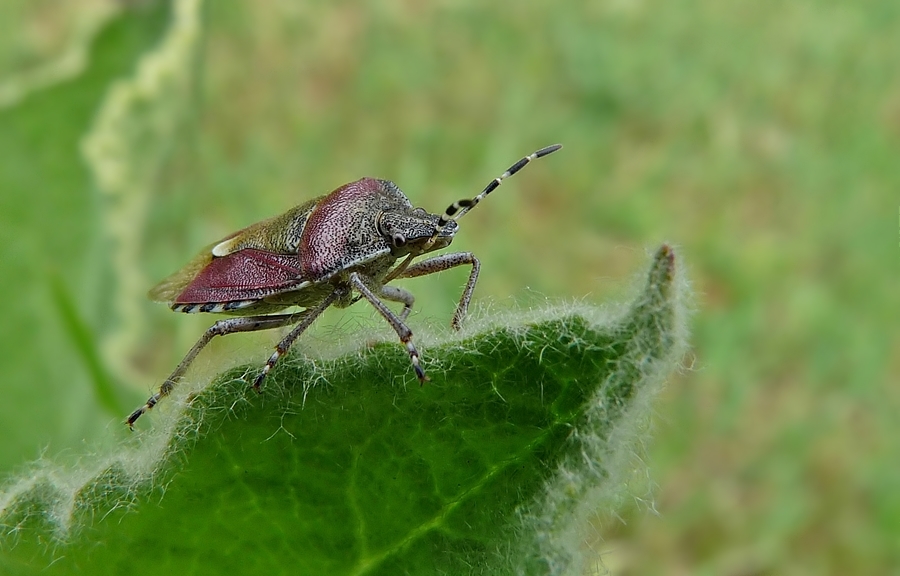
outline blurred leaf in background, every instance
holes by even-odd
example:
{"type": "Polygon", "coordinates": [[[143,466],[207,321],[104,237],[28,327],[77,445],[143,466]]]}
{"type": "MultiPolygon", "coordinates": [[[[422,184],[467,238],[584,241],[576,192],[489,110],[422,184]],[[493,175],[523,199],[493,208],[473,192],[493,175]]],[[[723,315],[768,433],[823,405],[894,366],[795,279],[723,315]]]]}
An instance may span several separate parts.
{"type": "MultiPolygon", "coordinates": [[[[114,405],[127,409],[157,383],[210,320],[175,316],[146,302],[137,278],[161,279],[210,241],[364,175],[393,179],[416,204],[437,212],[454,199],[471,194],[522,154],[558,140],[567,146],[557,157],[502,189],[466,218],[454,247],[476,252],[484,263],[474,308],[617,294],[640,263],[643,249],[665,239],[680,243],[698,294],[692,371],[670,385],[659,406],[656,441],[647,455],[658,490],[655,516],[639,501],[622,522],[606,522],[606,565],[616,574],[792,574],[891,573],[900,562],[900,472],[897,467],[900,353],[896,280],[900,134],[900,76],[896,75],[900,8],[896,1],[753,3],[678,0],[666,3],[630,2],[302,2],[221,0],[204,5],[202,42],[183,52],[191,89],[172,92],[168,128],[128,137],[152,147],[152,166],[142,173],[143,201],[107,196],[81,149],[119,80],[139,85],[141,56],[159,48],[171,19],[167,2],[143,2],[103,17],[82,72],[51,83],[33,81],[0,109],[0,312],[4,402],[0,406],[0,468],[11,469],[49,445],[52,452],[121,435],[114,405]],[[134,220],[113,225],[119,200],[130,204],[134,220]]],[[[71,2],[4,3],[0,86],[7,86],[77,44],[71,2]],[[60,30],[41,44],[27,30],[60,30]]],[[[411,323],[446,323],[466,273],[408,281],[419,297],[411,323]]],[[[330,313],[304,345],[327,346],[340,341],[344,326],[370,321],[369,310],[330,313]]],[[[241,336],[217,350],[262,359],[267,346],[241,336]]]]}
{"type": "MultiPolygon", "coordinates": [[[[78,149],[111,82],[132,70],[136,60],[157,41],[166,21],[165,6],[158,6],[114,17],[90,40],[89,55],[83,69],[61,74],[56,82],[45,88],[30,86],[32,75],[11,65],[2,81],[7,93],[20,95],[0,109],[0,247],[3,330],[1,334],[4,402],[0,406],[0,466],[9,467],[38,454],[47,445],[54,453],[79,444],[84,437],[103,442],[108,422],[114,411],[128,405],[112,379],[98,346],[109,276],[108,249],[95,187],[78,149]]],[[[48,8],[32,12],[27,3],[20,3],[26,25],[39,27],[48,8]]],[[[66,56],[37,54],[35,66],[45,66],[66,56]]],[[[76,40],[62,50],[88,50],[76,40]]],[[[107,20],[112,13],[100,10],[94,17],[107,20]]],[[[66,26],[54,16],[48,25],[66,26]]]]}

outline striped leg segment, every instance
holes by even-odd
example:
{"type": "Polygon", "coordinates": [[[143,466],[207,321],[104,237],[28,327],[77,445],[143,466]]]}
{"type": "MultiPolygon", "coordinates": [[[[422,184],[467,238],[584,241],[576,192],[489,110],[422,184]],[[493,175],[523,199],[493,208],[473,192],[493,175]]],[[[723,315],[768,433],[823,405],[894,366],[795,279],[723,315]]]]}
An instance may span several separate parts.
{"type": "Polygon", "coordinates": [[[160,387],[159,391],[151,396],[144,405],[133,412],[126,420],[127,425],[132,429],[135,422],[138,418],[151,409],[163,398],[171,393],[177,382],[184,374],[202,349],[216,336],[222,336],[233,333],[258,331],[277,328],[292,324],[300,320],[308,312],[304,311],[299,313],[262,316],[253,316],[233,318],[218,321],[206,331],[175,369],[160,387]]]}
{"type": "Polygon", "coordinates": [[[518,172],[526,165],[533,160],[550,154],[563,147],[559,144],[555,144],[541,149],[521,159],[508,168],[505,172],[493,180],[486,186],[482,192],[472,199],[463,199],[456,202],[449,206],[441,217],[438,226],[443,228],[450,220],[456,220],[470,210],[494,190],[501,185],[504,180],[518,172]]]}
{"type": "Polygon", "coordinates": [[[401,319],[389,309],[363,281],[358,272],[353,272],[350,276],[350,281],[353,286],[389,323],[398,335],[401,341],[405,346],[408,352],[415,372],[420,382],[423,383],[429,379],[420,365],[419,355],[412,341],[412,332],[401,319]]]}
{"type": "Polygon", "coordinates": [[[472,269],[451,322],[451,326],[456,330],[460,329],[467,313],[468,308],[480,272],[480,261],[470,252],[459,252],[437,256],[423,260],[409,267],[397,277],[402,278],[409,278],[441,272],[462,265],[471,265],[472,269]]]}
{"type": "Polygon", "coordinates": [[[253,383],[253,387],[257,392],[261,392],[261,385],[268,374],[280,358],[288,351],[295,341],[304,331],[308,329],[315,320],[320,315],[339,298],[345,295],[345,290],[335,290],[316,307],[303,312],[304,316],[299,322],[277,345],[275,351],[270,357],[259,374],[255,379],[253,383]]]}

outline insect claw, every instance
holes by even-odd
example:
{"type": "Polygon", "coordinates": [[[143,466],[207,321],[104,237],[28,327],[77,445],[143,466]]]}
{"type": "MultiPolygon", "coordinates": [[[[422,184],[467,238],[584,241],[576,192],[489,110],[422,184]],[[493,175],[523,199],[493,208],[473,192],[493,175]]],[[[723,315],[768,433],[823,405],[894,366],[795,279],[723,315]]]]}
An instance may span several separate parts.
{"type": "Polygon", "coordinates": [[[141,407],[133,412],[127,419],[126,424],[130,431],[134,432],[134,424],[137,419],[144,413],[144,407],[141,407]]]}
{"type": "Polygon", "coordinates": [[[163,389],[149,398],[145,404],[133,412],[126,421],[126,423],[132,431],[133,429],[133,425],[136,420],[145,413],[154,407],[164,395],[168,394],[172,387],[166,389],[164,384],[163,389]]]}
{"type": "Polygon", "coordinates": [[[262,394],[261,385],[266,376],[267,372],[266,370],[263,370],[255,379],[252,385],[253,389],[255,390],[257,394],[262,394]]]}

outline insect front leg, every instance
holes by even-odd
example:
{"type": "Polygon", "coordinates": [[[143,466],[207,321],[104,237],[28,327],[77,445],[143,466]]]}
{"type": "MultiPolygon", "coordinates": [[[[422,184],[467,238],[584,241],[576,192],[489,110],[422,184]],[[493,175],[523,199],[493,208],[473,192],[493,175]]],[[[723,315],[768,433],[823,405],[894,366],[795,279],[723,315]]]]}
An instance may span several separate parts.
{"type": "Polygon", "coordinates": [[[301,319],[308,311],[298,313],[261,316],[253,316],[232,318],[218,321],[206,331],[175,369],[160,387],[158,392],[152,395],[145,404],[133,412],[128,418],[126,422],[129,427],[133,429],[134,422],[142,415],[151,409],[164,397],[170,394],[176,383],[184,374],[202,349],[216,336],[222,336],[233,333],[257,331],[277,328],[292,324],[301,319]]]}
{"type": "Polygon", "coordinates": [[[444,271],[462,265],[471,265],[472,269],[451,322],[451,326],[456,330],[460,330],[466,314],[480,272],[480,261],[470,252],[460,252],[441,255],[417,262],[398,275],[399,278],[409,278],[431,274],[444,271]]]}
{"type": "MultiPolygon", "coordinates": [[[[420,366],[419,355],[412,341],[412,332],[406,325],[403,320],[393,313],[363,281],[357,272],[350,273],[350,280],[353,288],[360,292],[364,298],[368,300],[393,328],[408,351],[412,364],[420,383],[424,383],[428,379],[424,371],[420,366]]],[[[385,291],[383,286],[380,292],[385,291]]]]}
{"type": "Polygon", "coordinates": [[[294,342],[313,322],[318,317],[330,306],[340,298],[347,295],[347,289],[337,289],[322,301],[318,306],[304,311],[304,316],[299,322],[278,344],[275,351],[268,360],[260,373],[254,381],[253,386],[256,391],[259,392],[263,381],[279,359],[283,355],[288,351],[294,342]]]}

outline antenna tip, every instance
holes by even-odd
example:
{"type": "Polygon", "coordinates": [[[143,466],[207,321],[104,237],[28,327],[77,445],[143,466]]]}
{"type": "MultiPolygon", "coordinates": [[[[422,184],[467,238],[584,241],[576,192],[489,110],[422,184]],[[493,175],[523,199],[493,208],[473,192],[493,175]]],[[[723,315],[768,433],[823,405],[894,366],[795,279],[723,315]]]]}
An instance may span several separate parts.
{"type": "Polygon", "coordinates": [[[562,144],[555,144],[543,148],[539,150],[535,153],[535,157],[539,158],[545,156],[558,150],[562,148],[562,144]]]}

